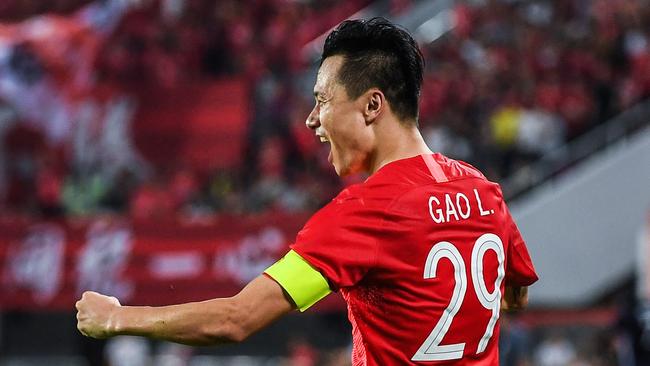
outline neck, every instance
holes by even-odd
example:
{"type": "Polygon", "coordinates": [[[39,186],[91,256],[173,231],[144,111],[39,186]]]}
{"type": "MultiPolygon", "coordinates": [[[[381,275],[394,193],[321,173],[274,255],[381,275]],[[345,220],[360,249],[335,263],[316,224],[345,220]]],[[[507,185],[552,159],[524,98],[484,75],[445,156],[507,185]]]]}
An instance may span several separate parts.
{"type": "Polygon", "coordinates": [[[431,150],[426,144],[421,134],[415,125],[405,126],[398,122],[394,123],[385,124],[376,130],[377,145],[372,163],[370,165],[369,173],[372,174],[388,163],[398,160],[412,157],[424,154],[432,154],[431,150]]]}

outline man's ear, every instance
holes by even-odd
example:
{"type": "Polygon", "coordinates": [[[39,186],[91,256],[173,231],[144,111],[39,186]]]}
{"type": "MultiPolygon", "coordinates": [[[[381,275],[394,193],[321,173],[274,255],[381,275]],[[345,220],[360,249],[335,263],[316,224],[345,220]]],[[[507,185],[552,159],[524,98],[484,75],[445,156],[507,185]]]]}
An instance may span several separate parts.
{"type": "Polygon", "coordinates": [[[384,95],[379,89],[375,88],[371,88],[365,93],[364,98],[365,102],[364,115],[366,122],[366,124],[371,124],[383,111],[385,107],[386,100],[384,95]]]}

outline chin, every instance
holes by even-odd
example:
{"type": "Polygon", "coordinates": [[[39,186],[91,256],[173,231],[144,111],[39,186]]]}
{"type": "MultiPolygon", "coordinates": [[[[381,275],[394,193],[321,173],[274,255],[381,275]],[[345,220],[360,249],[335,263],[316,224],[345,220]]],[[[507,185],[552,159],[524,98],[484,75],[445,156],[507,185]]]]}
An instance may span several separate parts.
{"type": "Polygon", "coordinates": [[[342,178],[343,178],[362,172],[363,169],[359,169],[358,167],[350,166],[352,165],[340,166],[334,165],[335,170],[337,175],[342,178]]]}
{"type": "Polygon", "coordinates": [[[350,175],[352,174],[348,171],[339,172],[337,169],[336,173],[340,178],[344,178],[350,175]]]}
{"type": "Polygon", "coordinates": [[[342,167],[335,163],[332,164],[337,175],[342,178],[347,176],[350,175],[350,171],[348,167],[342,167]]]}

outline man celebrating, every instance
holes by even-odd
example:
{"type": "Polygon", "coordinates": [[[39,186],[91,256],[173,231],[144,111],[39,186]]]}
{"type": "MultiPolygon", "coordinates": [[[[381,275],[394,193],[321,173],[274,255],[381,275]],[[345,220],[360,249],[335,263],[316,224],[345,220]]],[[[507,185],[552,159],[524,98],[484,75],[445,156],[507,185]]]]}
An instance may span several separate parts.
{"type": "Polygon", "coordinates": [[[141,307],[121,306],[117,299],[87,291],[77,305],[79,330],[87,336],[102,338],[118,335],[137,335],[195,345],[242,341],[251,334],[295,309],[303,311],[333,291],[340,291],[346,301],[353,330],[353,365],[457,364],[470,365],[498,365],[498,321],[501,309],[524,307],[527,301],[526,287],[535,282],[537,277],[525,245],[509,213],[498,185],[489,181],[473,166],[430,152],[417,128],[418,102],[422,78],[423,60],[416,43],[407,32],[380,17],[365,21],[344,21],[326,39],[314,92],[316,103],[306,122],[322,142],[330,143],[329,159],[340,176],[363,172],[371,174],[365,182],[348,187],[309,220],[284,258],[269,268],[234,297],[163,307],[141,307]]]}

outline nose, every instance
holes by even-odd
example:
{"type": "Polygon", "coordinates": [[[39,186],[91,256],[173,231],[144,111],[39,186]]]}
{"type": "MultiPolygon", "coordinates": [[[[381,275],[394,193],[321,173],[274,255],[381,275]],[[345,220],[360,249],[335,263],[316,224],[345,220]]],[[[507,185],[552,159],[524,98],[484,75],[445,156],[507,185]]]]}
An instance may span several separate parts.
{"type": "Polygon", "coordinates": [[[306,126],[311,129],[314,130],[319,127],[320,127],[320,123],[319,116],[318,105],[316,105],[312,110],[308,116],[306,120],[306,126]]]}

